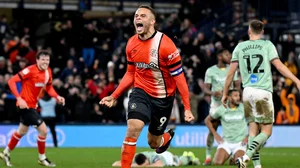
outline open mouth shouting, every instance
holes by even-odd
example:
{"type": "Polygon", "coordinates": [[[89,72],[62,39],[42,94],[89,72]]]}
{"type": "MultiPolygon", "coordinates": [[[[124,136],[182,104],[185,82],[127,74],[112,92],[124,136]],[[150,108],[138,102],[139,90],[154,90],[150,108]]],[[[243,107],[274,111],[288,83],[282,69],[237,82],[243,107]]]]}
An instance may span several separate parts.
{"type": "Polygon", "coordinates": [[[136,29],[137,33],[142,33],[143,31],[144,25],[141,23],[136,23],[136,29]]]}

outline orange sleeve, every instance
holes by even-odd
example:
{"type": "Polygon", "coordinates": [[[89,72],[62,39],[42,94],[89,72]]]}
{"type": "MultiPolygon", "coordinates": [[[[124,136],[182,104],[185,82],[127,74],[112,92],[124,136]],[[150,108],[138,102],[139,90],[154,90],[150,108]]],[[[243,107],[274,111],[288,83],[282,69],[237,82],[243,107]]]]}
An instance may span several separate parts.
{"type": "Polygon", "coordinates": [[[58,95],[54,88],[53,89],[53,85],[47,85],[46,88],[47,93],[52,97],[56,98],[58,95]]]}
{"type": "Polygon", "coordinates": [[[129,46],[131,41],[132,40],[129,40],[126,48],[127,62],[127,70],[125,74],[120,82],[119,86],[116,89],[112,94],[111,96],[115,99],[116,99],[121,95],[122,95],[124,91],[128,90],[133,84],[134,83],[135,67],[134,62],[131,57],[130,52],[129,46]]]}
{"type": "Polygon", "coordinates": [[[11,78],[8,80],[8,84],[10,89],[12,93],[16,98],[20,97],[20,95],[17,89],[16,83],[21,81],[20,75],[18,74],[15,75],[11,78]]]}
{"type": "Polygon", "coordinates": [[[54,88],[53,89],[52,80],[52,72],[50,68],[48,69],[49,75],[49,79],[46,86],[46,89],[45,89],[50,96],[56,98],[58,95],[54,88]]]}
{"type": "Polygon", "coordinates": [[[188,86],[186,80],[186,79],[183,73],[175,77],[174,78],[176,82],[177,87],[182,98],[184,107],[185,110],[189,110],[191,109],[190,106],[190,100],[188,86]]]}
{"type": "Polygon", "coordinates": [[[190,99],[188,87],[185,76],[183,72],[183,69],[181,61],[181,57],[179,52],[175,45],[171,39],[165,35],[163,36],[162,47],[162,56],[164,56],[164,60],[165,60],[169,69],[170,74],[176,82],[176,85],[179,92],[183,101],[184,109],[186,110],[190,110],[190,99]]]}
{"type": "Polygon", "coordinates": [[[21,80],[24,80],[30,78],[32,73],[34,70],[34,68],[31,68],[34,66],[31,66],[27,67],[20,71],[18,74],[21,80]]]}
{"type": "Polygon", "coordinates": [[[31,77],[31,73],[33,70],[32,66],[28,66],[30,67],[27,67],[22,70],[17,74],[12,77],[12,78],[8,80],[8,84],[10,89],[12,93],[16,98],[20,97],[20,95],[17,89],[16,83],[21,81],[24,80],[25,80],[31,77]]]}

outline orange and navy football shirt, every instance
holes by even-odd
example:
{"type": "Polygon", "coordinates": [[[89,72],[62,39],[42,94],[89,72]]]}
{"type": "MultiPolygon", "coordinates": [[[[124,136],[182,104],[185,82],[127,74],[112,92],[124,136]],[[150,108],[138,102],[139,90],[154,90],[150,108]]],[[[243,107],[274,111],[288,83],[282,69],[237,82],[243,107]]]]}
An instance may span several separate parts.
{"type": "Polygon", "coordinates": [[[174,95],[176,90],[176,82],[172,77],[179,75],[183,72],[180,55],[178,50],[172,40],[161,32],[156,31],[150,39],[144,40],[139,39],[137,34],[130,38],[127,45],[126,50],[127,57],[128,63],[128,68],[135,68],[134,87],[140,88],[142,89],[151,96],[157,98],[163,98],[174,95]]]}
{"type": "Polygon", "coordinates": [[[10,85],[11,90],[15,97],[21,96],[26,102],[29,108],[36,108],[37,106],[38,100],[40,97],[42,93],[43,89],[44,89],[48,92],[50,96],[54,97],[58,96],[56,92],[54,90],[52,86],[52,72],[50,68],[49,68],[45,71],[43,71],[39,70],[36,64],[27,67],[22,70],[8,81],[9,87],[10,85]],[[19,94],[16,88],[16,82],[18,82],[21,81],[22,83],[22,87],[20,95],[19,94]]]}

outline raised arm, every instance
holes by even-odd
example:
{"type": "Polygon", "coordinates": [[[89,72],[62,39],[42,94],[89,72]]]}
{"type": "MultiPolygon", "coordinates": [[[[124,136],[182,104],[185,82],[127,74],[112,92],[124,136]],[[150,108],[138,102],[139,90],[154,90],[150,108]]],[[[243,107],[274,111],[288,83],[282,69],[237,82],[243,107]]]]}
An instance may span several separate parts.
{"type": "Polygon", "coordinates": [[[299,79],[281,62],[277,57],[276,59],[272,60],[272,63],[281,74],[285,77],[291,79],[297,86],[299,90],[300,83],[299,79]]]}

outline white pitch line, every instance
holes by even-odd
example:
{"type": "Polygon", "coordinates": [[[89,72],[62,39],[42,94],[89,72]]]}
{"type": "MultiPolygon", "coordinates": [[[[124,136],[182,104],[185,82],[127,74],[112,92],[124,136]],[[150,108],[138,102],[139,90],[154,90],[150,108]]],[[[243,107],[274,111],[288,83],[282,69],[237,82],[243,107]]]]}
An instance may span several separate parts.
{"type": "Polygon", "coordinates": [[[300,154],[298,153],[277,153],[265,152],[260,154],[262,155],[277,156],[299,156],[300,154]]]}

